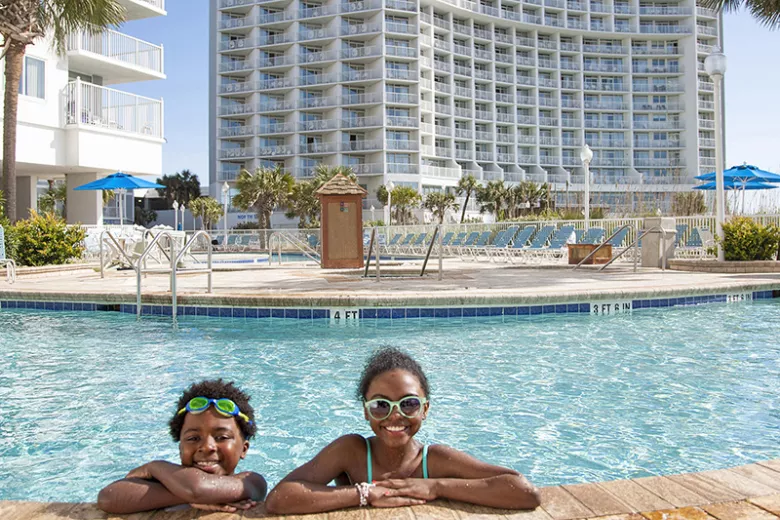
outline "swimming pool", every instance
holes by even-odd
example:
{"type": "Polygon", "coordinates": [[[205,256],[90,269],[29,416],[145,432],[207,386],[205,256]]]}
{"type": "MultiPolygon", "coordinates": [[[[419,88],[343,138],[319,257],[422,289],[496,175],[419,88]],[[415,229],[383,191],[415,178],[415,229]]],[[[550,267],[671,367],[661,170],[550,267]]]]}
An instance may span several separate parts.
{"type": "Polygon", "coordinates": [[[8,309],[0,310],[0,499],[63,501],[93,501],[99,488],[143,462],[157,458],[177,460],[176,444],[168,437],[166,425],[181,389],[197,379],[219,376],[236,380],[252,394],[260,431],[241,467],[264,473],[271,485],[335,437],[348,432],[370,433],[352,393],[363,361],[373,348],[391,343],[412,352],[428,371],[433,391],[431,415],[420,434],[421,441],[447,443],[490,461],[514,467],[540,485],[605,480],[719,468],[780,456],[780,405],[777,399],[780,362],[776,320],[780,302],[771,301],[658,309],[597,319],[585,314],[450,319],[364,320],[360,324],[340,325],[318,320],[181,318],[177,331],[166,318],[146,318],[139,324],[131,315],[108,312],[51,313],[8,309]]]}

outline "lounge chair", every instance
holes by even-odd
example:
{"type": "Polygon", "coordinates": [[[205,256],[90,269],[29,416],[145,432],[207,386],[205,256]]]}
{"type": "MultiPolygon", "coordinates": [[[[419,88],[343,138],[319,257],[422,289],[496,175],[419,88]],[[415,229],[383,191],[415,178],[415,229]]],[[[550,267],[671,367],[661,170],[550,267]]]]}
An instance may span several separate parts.
{"type": "Polygon", "coordinates": [[[416,255],[424,255],[426,251],[426,246],[428,242],[427,237],[427,233],[420,233],[413,242],[409,245],[407,249],[408,253],[416,255]]]}
{"type": "Polygon", "coordinates": [[[512,248],[513,255],[509,258],[513,261],[515,257],[521,261],[526,261],[532,258],[540,251],[547,247],[549,241],[555,231],[555,226],[548,225],[541,228],[536,234],[531,242],[527,247],[519,248],[512,248]]]}
{"type": "Polygon", "coordinates": [[[595,227],[589,229],[585,234],[583,243],[590,244],[599,244],[603,242],[605,234],[605,230],[602,228],[595,227]]]}
{"type": "Polygon", "coordinates": [[[6,278],[9,283],[14,283],[16,279],[16,264],[14,260],[6,257],[5,244],[4,234],[4,230],[2,226],[0,226],[0,266],[4,266],[6,269],[6,278]]]}
{"type": "Polygon", "coordinates": [[[574,231],[574,226],[570,225],[565,225],[556,231],[551,239],[548,247],[538,250],[541,254],[541,258],[562,259],[568,255],[567,244],[571,242],[574,231]]]}
{"type": "Polygon", "coordinates": [[[396,246],[386,248],[389,254],[400,254],[404,250],[410,246],[415,236],[415,233],[409,233],[403,238],[404,239],[395,245],[396,246]]]}
{"type": "Polygon", "coordinates": [[[469,255],[474,258],[476,258],[476,251],[486,246],[490,239],[492,232],[490,231],[482,231],[478,236],[476,240],[471,244],[464,244],[464,246],[460,248],[459,253],[462,259],[465,255],[469,255]]]}
{"type": "Polygon", "coordinates": [[[456,248],[462,246],[468,234],[467,232],[461,232],[453,239],[452,239],[449,245],[445,247],[444,252],[447,253],[452,254],[456,248]]]}
{"type": "Polygon", "coordinates": [[[493,259],[503,255],[504,251],[510,246],[519,229],[519,226],[511,226],[496,236],[492,244],[485,246],[482,251],[486,253],[487,257],[492,260],[493,259]]]}
{"type": "MultiPolygon", "coordinates": [[[[390,248],[394,248],[398,243],[401,239],[402,235],[403,234],[397,233],[393,235],[393,236],[390,240],[390,241],[385,244],[384,245],[385,252],[389,252],[390,248]]],[[[380,243],[381,245],[381,240],[380,243]]]]}
{"type": "Polygon", "coordinates": [[[606,242],[611,245],[613,249],[617,249],[622,248],[630,231],[629,228],[623,228],[614,236],[606,242]]]}

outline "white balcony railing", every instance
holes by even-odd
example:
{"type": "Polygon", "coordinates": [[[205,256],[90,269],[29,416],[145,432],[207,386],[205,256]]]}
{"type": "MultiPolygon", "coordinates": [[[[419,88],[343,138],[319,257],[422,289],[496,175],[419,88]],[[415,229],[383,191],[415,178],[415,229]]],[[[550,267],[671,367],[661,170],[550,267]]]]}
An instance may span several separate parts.
{"type": "Polygon", "coordinates": [[[135,95],[117,90],[83,82],[78,79],[65,87],[64,94],[65,126],[83,126],[87,125],[110,130],[135,134],[147,137],[162,138],[164,134],[163,119],[163,101],[135,95]]]}
{"type": "Polygon", "coordinates": [[[161,74],[163,73],[163,47],[155,45],[119,32],[111,30],[106,30],[99,34],[93,34],[86,32],[69,34],[67,41],[67,51],[72,52],[80,51],[93,53],[108,59],[115,60],[127,65],[145,69],[161,74]]]}

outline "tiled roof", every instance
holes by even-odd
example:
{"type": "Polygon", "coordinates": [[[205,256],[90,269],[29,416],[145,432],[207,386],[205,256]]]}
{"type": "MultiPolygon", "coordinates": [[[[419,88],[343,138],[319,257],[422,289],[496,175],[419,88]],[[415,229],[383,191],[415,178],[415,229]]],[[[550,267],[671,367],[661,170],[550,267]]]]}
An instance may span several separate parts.
{"type": "Polygon", "coordinates": [[[367,191],[350,179],[339,173],[317,190],[316,195],[360,195],[363,197],[367,197],[367,191]]]}

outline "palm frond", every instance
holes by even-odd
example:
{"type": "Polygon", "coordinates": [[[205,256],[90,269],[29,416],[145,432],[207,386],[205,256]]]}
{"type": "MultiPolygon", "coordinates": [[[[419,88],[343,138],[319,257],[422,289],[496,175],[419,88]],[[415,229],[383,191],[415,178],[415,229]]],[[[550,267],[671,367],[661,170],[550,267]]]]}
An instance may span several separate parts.
{"type": "Polygon", "coordinates": [[[780,0],[701,0],[701,6],[718,11],[732,12],[736,12],[744,8],[763,25],[771,29],[776,29],[780,28],[780,0]]]}
{"type": "Polygon", "coordinates": [[[86,31],[94,34],[99,33],[111,26],[119,26],[125,20],[126,10],[117,0],[40,0],[38,18],[40,26],[44,32],[51,31],[53,38],[53,45],[57,53],[61,55],[65,53],[65,40],[69,34],[81,31],[86,31]]]}

